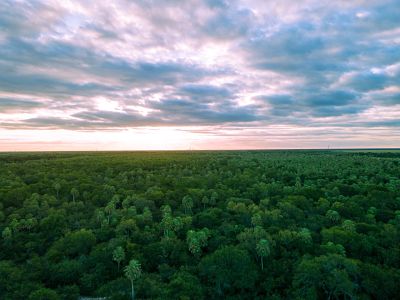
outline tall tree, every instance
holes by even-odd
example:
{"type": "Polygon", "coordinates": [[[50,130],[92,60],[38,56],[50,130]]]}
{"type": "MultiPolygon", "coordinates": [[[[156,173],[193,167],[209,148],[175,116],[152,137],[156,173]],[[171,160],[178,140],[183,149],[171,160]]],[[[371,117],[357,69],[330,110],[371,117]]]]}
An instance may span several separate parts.
{"type": "Polygon", "coordinates": [[[203,205],[203,209],[205,209],[208,204],[209,206],[210,200],[207,196],[204,196],[201,201],[203,205]]]}
{"type": "Polygon", "coordinates": [[[340,215],[337,211],[333,210],[328,210],[326,214],[326,216],[330,221],[331,222],[334,224],[336,224],[340,219],[340,215]]]}
{"type": "Polygon", "coordinates": [[[251,222],[254,227],[258,226],[262,226],[263,224],[262,218],[260,213],[257,213],[253,215],[251,219],[251,222]]]}
{"type": "Polygon", "coordinates": [[[356,291],[358,287],[358,283],[357,283],[359,275],[358,265],[355,260],[348,259],[340,255],[334,254],[330,254],[312,258],[306,257],[302,259],[295,272],[293,284],[297,290],[297,294],[303,299],[316,299],[322,298],[330,300],[331,299],[356,299],[356,291]],[[319,297],[316,295],[322,295],[319,297]]]}
{"type": "Polygon", "coordinates": [[[263,271],[264,267],[264,258],[268,256],[269,255],[271,251],[270,248],[270,244],[268,240],[266,239],[262,239],[257,243],[256,248],[257,255],[260,257],[261,264],[261,268],[263,271]]]}
{"type": "Polygon", "coordinates": [[[10,243],[11,245],[12,234],[12,230],[8,227],[6,227],[2,232],[2,238],[4,239],[4,243],[9,245],[10,243]]]}
{"type": "Polygon", "coordinates": [[[228,295],[237,295],[241,290],[253,288],[256,281],[257,274],[256,269],[249,256],[245,250],[241,250],[233,246],[226,246],[217,250],[211,254],[203,258],[199,266],[201,275],[215,287],[215,293],[224,299],[228,295]]]}
{"type": "Polygon", "coordinates": [[[53,186],[56,191],[57,200],[58,198],[59,200],[59,192],[61,188],[61,184],[59,182],[55,182],[53,186]]]}
{"type": "Polygon", "coordinates": [[[136,280],[140,277],[142,272],[141,267],[141,265],[138,260],[132,259],[129,263],[124,269],[125,275],[131,282],[131,299],[133,300],[135,299],[134,282],[136,280]]]}
{"type": "Polygon", "coordinates": [[[182,203],[185,213],[185,214],[190,213],[192,212],[193,204],[193,199],[188,195],[187,195],[182,199],[182,203]]]}
{"type": "Polygon", "coordinates": [[[79,195],[79,192],[75,187],[71,189],[71,193],[73,200],[74,203],[76,199],[79,195]]]}
{"type": "Polygon", "coordinates": [[[188,247],[190,252],[198,258],[201,254],[202,249],[201,248],[205,247],[207,244],[207,240],[209,236],[209,229],[205,228],[199,231],[189,230],[187,233],[187,241],[188,247]]]}
{"type": "Polygon", "coordinates": [[[166,205],[161,208],[162,214],[162,219],[160,224],[162,228],[164,233],[164,237],[168,238],[171,237],[174,227],[174,220],[173,220],[171,207],[168,205],[166,205]]]}
{"type": "Polygon", "coordinates": [[[124,249],[120,246],[118,246],[113,252],[113,260],[117,262],[118,268],[118,272],[120,268],[120,264],[125,258],[125,253],[124,249]]]}
{"type": "Polygon", "coordinates": [[[214,206],[216,203],[218,199],[218,193],[215,191],[213,191],[211,195],[209,204],[212,206],[214,206]]]}
{"type": "Polygon", "coordinates": [[[110,201],[106,206],[104,209],[105,213],[106,211],[107,216],[107,220],[108,224],[110,224],[111,218],[115,211],[115,203],[112,201],[110,201]]]}

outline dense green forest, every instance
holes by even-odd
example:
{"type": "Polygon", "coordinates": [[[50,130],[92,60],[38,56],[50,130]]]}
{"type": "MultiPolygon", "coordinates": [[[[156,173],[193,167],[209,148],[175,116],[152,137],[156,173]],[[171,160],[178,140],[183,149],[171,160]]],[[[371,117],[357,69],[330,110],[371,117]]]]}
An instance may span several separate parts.
{"type": "Polygon", "coordinates": [[[314,151],[231,151],[221,152],[206,151],[202,152],[0,153],[0,299],[77,299],[81,296],[114,299],[202,299],[400,299],[400,152],[314,151]]]}

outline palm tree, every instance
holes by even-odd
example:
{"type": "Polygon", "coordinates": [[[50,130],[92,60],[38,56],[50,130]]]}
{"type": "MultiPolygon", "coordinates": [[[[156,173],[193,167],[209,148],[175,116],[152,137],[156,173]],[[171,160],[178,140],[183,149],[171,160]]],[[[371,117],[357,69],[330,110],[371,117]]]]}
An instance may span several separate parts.
{"type": "Polygon", "coordinates": [[[2,238],[4,239],[5,243],[5,244],[9,245],[11,244],[12,234],[12,230],[8,227],[6,227],[2,232],[2,238]]]}
{"type": "Polygon", "coordinates": [[[134,300],[135,295],[134,290],[133,282],[140,277],[142,272],[141,269],[141,265],[138,260],[132,259],[129,263],[129,265],[125,267],[124,272],[125,270],[125,275],[131,282],[131,299],[134,300]]]}
{"type": "Polygon", "coordinates": [[[76,188],[72,188],[71,190],[71,194],[73,198],[73,201],[74,203],[77,196],[78,198],[79,192],[76,188]]]}
{"type": "Polygon", "coordinates": [[[173,218],[169,215],[165,215],[167,216],[164,216],[161,222],[161,225],[164,231],[164,237],[168,238],[171,237],[171,234],[173,230],[174,225],[173,222],[173,218]]]}
{"type": "Polygon", "coordinates": [[[203,203],[203,209],[207,208],[206,207],[210,202],[209,198],[206,196],[203,197],[201,202],[203,203]]]}
{"type": "Polygon", "coordinates": [[[269,241],[265,239],[262,239],[257,243],[256,248],[257,253],[261,260],[261,269],[263,270],[264,267],[263,262],[264,257],[268,256],[270,253],[270,245],[269,241]]]}
{"type": "Polygon", "coordinates": [[[53,186],[56,191],[57,199],[59,198],[59,192],[61,188],[61,186],[59,182],[55,182],[53,186]]]}
{"type": "Polygon", "coordinates": [[[187,233],[187,240],[189,251],[196,256],[199,256],[200,252],[201,254],[201,249],[200,242],[197,235],[195,231],[191,230],[190,229],[187,233]]]}
{"type": "Polygon", "coordinates": [[[209,204],[212,206],[214,206],[215,205],[217,200],[218,200],[218,196],[217,192],[213,191],[211,195],[209,204]]]}
{"type": "Polygon", "coordinates": [[[346,230],[347,231],[351,232],[355,232],[356,230],[355,223],[353,221],[349,220],[344,220],[342,224],[342,228],[346,230]]]}
{"type": "Polygon", "coordinates": [[[262,217],[260,213],[256,213],[252,216],[251,221],[251,222],[254,227],[258,226],[262,226],[263,224],[263,222],[262,217]]]}
{"type": "Polygon", "coordinates": [[[193,205],[193,201],[191,197],[188,195],[186,195],[182,200],[182,204],[184,208],[185,212],[186,215],[189,211],[191,213],[193,205]]]}
{"type": "Polygon", "coordinates": [[[115,206],[114,202],[110,201],[106,206],[104,209],[107,215],[107,219],[109,225],[110,223],[111,215],[113,214],[115,210],[115,206]]]}
{"type": "Polygon", "coordinates": [[[113,251],[113,260],[117,262],[118,266],[118,272],[120,268],[120,264],[125,258],[125,253],[124,249],[120,246],[113,251]]]}
{"type": "Polygon", "coordinates": [[[333,210],[328,210],[326,214],[326,217],[333,223],[335,223],[339,222],[340,218],[340,215],[337,211],[333,210]]]}
{"type": "Polygon", "coordinates": [[[209,237],[209,229],[205,228],[199,231],[189,230],[187,233],[187,242],[189,251],[196,257],[200,257],[202,250],[203,247],[207,246],[207,240],[209,237]]]}

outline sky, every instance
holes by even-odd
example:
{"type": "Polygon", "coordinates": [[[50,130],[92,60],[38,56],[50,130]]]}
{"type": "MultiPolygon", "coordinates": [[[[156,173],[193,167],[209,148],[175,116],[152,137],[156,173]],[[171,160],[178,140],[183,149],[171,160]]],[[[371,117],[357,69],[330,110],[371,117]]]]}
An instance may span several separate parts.
{"type": "Polygon", "coordinates": [[[0,151],[97,150],[160,150],[239,149],[400,147],[400,0],[298,0],[246,0],[120,0],[110,1],[0,0],[0,151]]]}

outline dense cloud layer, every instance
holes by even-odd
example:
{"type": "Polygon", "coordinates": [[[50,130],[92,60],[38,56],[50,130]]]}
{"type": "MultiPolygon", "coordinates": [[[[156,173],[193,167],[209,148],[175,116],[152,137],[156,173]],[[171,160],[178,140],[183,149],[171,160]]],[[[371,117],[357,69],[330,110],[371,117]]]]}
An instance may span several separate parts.
{"type": "Polygon", "coordinates": [[[208,133],[217,128],[260,128],[260,137],[265,133],[261,128],[281,125],[307,127],[326,126],[338,128],[385,128],[389,131],[399,126],[400,108],[400,6],[397,0],[319,1],[204,0],[176,1],[135,1],[121,0],[110,3],[95,1],[18,1],[2,0],[0,4],[0,129],[58,129],[79,130],[120,129],[155,126],[199,126],[208,133]]]}

